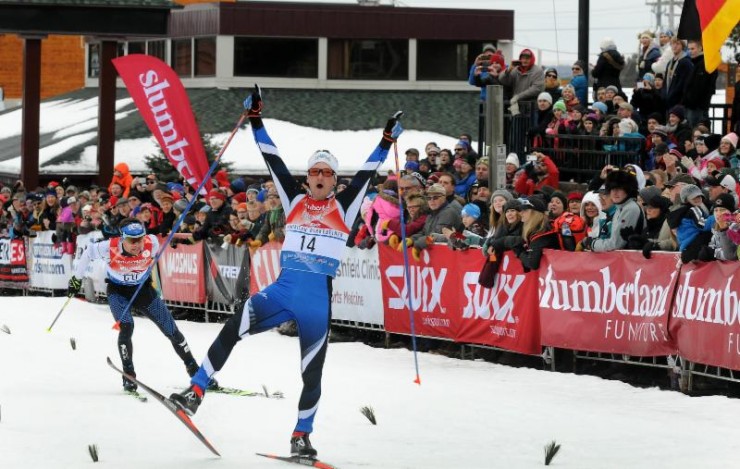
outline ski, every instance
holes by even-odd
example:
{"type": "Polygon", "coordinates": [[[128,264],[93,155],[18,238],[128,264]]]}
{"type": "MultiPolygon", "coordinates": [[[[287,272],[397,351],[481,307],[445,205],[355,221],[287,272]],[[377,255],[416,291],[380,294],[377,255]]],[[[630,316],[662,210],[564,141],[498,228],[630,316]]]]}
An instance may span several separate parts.
{"type": "MultiPolygon", "coordinates": [[[[264,392],[228,387],[222,387],[212,388],[210,387],[206,389],[206,394],[213,393],[229,395],[240,397],[263,397],[271,399],[284,399],[285,397],[281,391],[276,391],[272,393],[265,394],[264,392]]],[[[177,388],[173,387],[172,389],[180,390],[183,388],[177,388]]]]}
{"type": "Polygon", "coordinates": [[[337,467],[319,460],[310,458],[303,458],[296,456],[281,456],[272,454],[264,453],[255,453],[259,456],[281,461],[305,466],[318,468],[323,469],[338,469],[337,467]]]}
{"type": "Polygon", "coordinates": [[[144,395],[140,393],[137,391],[124,391],[124,393],[136,399],[141,402],[147,402],[148,398],[144,395]]]}
{"type": "Polygon", "coordinates": [[[126,378],[134,382],[150,394],[161,403],[181,421],[212,453],[220,457],[220,453],[215,448],[199,430],[185,412],[169,399],[137,379],[125,373],[115,365],[109,357],[107,357],[107,362],[109,366],[126,378]]]}

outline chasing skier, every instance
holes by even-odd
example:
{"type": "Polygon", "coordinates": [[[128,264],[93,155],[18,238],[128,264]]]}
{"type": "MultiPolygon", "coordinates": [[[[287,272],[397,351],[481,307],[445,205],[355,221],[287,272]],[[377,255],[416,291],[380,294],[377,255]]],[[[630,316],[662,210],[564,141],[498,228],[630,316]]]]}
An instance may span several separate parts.
{"type": "MultiPolygon", "coordinates": [[[[112,313],[120,328],[118,339],[118,348],[124,372],[136,378],[133,361],[132,337],[134,325],[131,309],[135,308],[148,316],[171,342],[176,352],[183,362],[189,375],[193,376],[198,371],[198,366],[183,335],[178,328],[169,310],[152,285],[150,276],[137,295],[130,309],[126,310],[127,306],[151,264],[159,249],[159,242],[156,236],[146,234],[146,228],[137,219],[128,218],[120,221],[119,228],[121,236],[89,245],[80,258],[74,273],[68,284],[68,295],[73,296],[79,293],[88,265],[92,260],[101,259],[107,264],[106,277],[108,302],[112,313]]],[[[138,386],[135,382],[123,377],[123,389],[128,392],[135,392],[138,386]]]]}
{"type": "Polygon", "coordinates": [[[228,320],[211,346],[198,372],[192,377],[190,387],[179,393],[172,394],[169,398],[191,415],[195,413],[203,398],[208,382],[224,365],[236,343],[243,338],[274,328],[287,321],[294,320],[298,327],[300,341],[303,388],[299,401],[297,423],[291,437],[291,457],[315,460],[317,452],[309,440],[321,393],[321,377],[327,349],[331,311],[332,281],[340,264],[351,226],[355,220],[371,178],[386,158],[390,147],[403,130],[399,122],[401,111],[387,121],[381,141],[346,188],[338,194],[333,193],[337,183],[338,160],[328,150],[318,150],[309,157],[307,167],[307,194],[300,191],[264,127],[261,116],[263,105],[259,89],[256,85],[255,90],[245,101],[255,140],[262,154],[286,212],[285,236],[281,253],[281,273],[275,282],[248,299],[243,308],[228,320]]]}

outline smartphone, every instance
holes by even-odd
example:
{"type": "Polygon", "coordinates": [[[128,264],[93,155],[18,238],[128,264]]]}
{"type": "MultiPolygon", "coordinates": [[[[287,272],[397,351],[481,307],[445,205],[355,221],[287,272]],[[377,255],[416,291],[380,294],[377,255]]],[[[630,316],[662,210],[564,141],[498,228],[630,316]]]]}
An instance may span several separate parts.
{"type": "Polygon", "coordinates": [[[641,81],[636,83],[636,87],[637,89],[641,89],[644,88],[644,83],[641,81]]]}
{"type": "Polygon", "coordinates": [[[522,65],[521,61],[517,60],[513,60],[511,63],[512,66],[516,66],[517,67],[522,65]]]}
{"type": "Polygon", "coordinates": [[[537,155],[533,154],[529,154],[531,155],[527,155],[526,159],[528,163],[529,162],[536,162],[538,159],[537,155]]]}

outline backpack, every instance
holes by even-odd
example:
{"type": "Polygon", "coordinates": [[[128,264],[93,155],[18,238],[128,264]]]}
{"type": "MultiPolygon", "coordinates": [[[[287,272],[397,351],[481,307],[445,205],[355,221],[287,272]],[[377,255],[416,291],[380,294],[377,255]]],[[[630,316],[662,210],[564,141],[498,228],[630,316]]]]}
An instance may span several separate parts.
{"type": "Polygon", "coordinates": [[[565,212],[552,222],[552,228],[557,234],[561,250],[571,250],[566,248],[565,239],[567,237],[573,237],[576,246],[587,236],[587,226],[585,220],[579,216],[569,212],[565,212]]]}

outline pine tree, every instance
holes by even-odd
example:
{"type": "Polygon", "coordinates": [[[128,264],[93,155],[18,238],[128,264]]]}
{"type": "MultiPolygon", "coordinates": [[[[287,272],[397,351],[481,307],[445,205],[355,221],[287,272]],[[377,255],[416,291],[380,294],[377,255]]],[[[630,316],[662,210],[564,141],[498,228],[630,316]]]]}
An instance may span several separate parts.
{"type": "MultiPolygon", "coordinates": [[[[177,181],[182,179],[175,168],[169,161],[160,147],[157,153],[145,156],[145,164],[153,174],[156,174],[159,180],[166,181],[177,181]]],[[[221,149],[223,142],[214,143],[211,134],[202,134],[201,138],[203,142],[205,153],[207,157],[209,165],[212,164],[218,153],[221,149]]],[[[227,163],[220,161],[214,173],[222,169],[230,172],[232,168],[232,163],[227,163]]]]}

